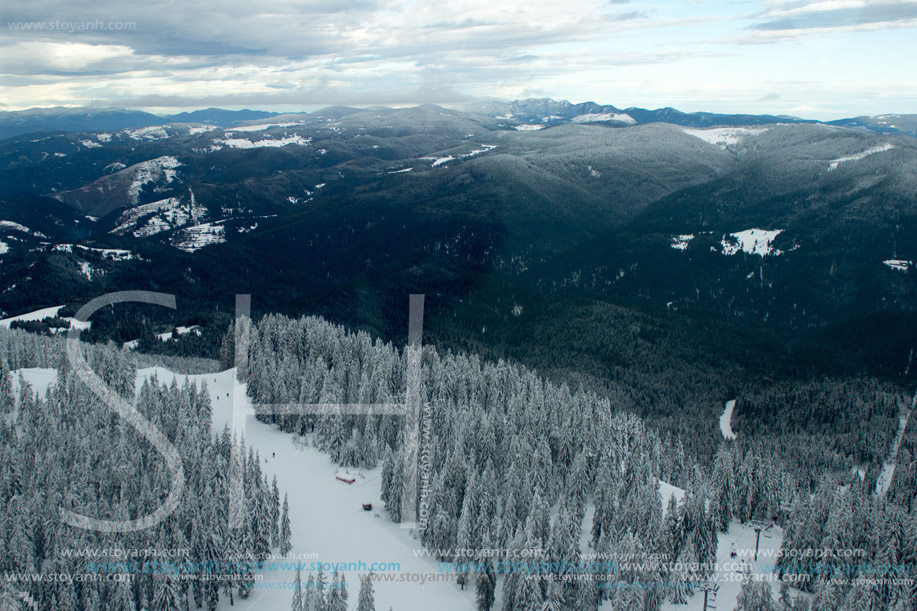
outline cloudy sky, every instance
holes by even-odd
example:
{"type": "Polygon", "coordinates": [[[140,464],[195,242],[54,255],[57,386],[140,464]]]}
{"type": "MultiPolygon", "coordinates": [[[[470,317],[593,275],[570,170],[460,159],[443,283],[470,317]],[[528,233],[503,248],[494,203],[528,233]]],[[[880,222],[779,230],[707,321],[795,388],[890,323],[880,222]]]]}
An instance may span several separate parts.
{"type": "Polygon", "coordinates": [[[686,111],[767,112],[826,119],[866,114],[917,113],[917,83],[913,68],[917,50],[917,0],[524,0],[456,0],[445,2],[410,0],[117,0],[31,0],[4,2],[0,10],[0,59],[0,110],[59,105],[131,106],[163,113],[210,106],[297,110],[334,104],[399,105],[429,102],[453,106],[475,98],[543,97],[653,108],[671,105],[686,111]]]}

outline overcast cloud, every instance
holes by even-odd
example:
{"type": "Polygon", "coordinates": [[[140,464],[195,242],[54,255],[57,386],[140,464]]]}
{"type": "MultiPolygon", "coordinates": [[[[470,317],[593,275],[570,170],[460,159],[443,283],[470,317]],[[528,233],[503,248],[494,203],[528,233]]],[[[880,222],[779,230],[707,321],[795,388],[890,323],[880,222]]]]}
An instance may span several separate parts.
{"type": "Polygon", "coordinates": [[[722,0],[660,1],[587,0],[504,2],[477,0],[444,3],[407,0],[310,0],[158,2],[40,0],[2,5],[0,27],[6,26],[0,45],[0,109],[58,105],[136,106],[162,113],[209,105],[290,110],[332,104],[456,104],[475,97],[515,98],[537,96],[645,107],[675,106],[687,110],[769,112],[821,117],[889,112],[916,112],[917,86],[905,66],[916,53],[917,1],[816,0],[791,2],[722,0]]]}

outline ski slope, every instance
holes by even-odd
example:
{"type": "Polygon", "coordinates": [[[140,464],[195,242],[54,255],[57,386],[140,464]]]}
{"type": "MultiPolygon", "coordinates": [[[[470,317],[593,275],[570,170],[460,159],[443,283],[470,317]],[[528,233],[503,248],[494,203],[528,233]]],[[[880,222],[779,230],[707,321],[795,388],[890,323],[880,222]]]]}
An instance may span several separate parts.
{"type": "MultiPolygon", "coordinates": [[[[761,535],[758,561],[754,560],[756,533],[752,525],[731,521],[728,533],[719,533],[716,560],[716,570],[709,580],[711,584],[718,587],[715,598],[715,607],[708,605],[708,609],[717,609],[721,611],[730,611],[735,609],[742,585],[744,566],[750,567],[751,575],[768,579],[775,601],[779,594],[780,583],[770,569],[776,563],[783,536],[783,530],[776,525],[761,535]]],[[[661,611],[683,611],[703,608],[704,591],[694,592],[685,605],[677,605],[667,602],[661,605],[661,611]]],[[[799,592],[793,590],[794,597],[799,592]]]]}
{"type": "MultiPolygon", "coordinates": [[[[419,541],[411,538],[409,531],[392,522],[383,511],[379,493],[380,466],[372,471],[349,469],[358,479],[351,486],[334,478],[339,469],[326,455],[311,447],[296,447],[293,436],[256,420],[244,385],[234,379],[235,369],[215,374],[182,375],[157,367],[138,371],[138,388],[146,378],[156,375],[160,382],[170,384],[173,378],[180,385],[187,381],[206,384],[212,401],[214,433],[221,432],[226,424],[245,436],[246,444],[261,454],[262,469],[269,479],[276,475],[281,491],[288,493],[292,528],[292,554],[317,555],[299,562],[350,563],[397,563],[398,567],[384,572],[412,576],[439,574],[435,559],[415,556],[415,549],[420,549],[419,541]],[[362,511],[361,503],[369,501],[373,504],[373,512],[362,511]]],[[[392,607],[398,611],[474,610],[474,587],[466,587],[464,592],[452,582],[374,582],[376,607],[383,610],[392,607]]],[[[231,608],[227,598],[219,608],[245,611],[289,609],[292,589],[277,589],[293,582],[296,573],[295,569],[265,571],[261,582],[246,600],[237,599],[231,608]]],[[[368,570],[343,570],[350,589],[349,607],[355,608],[359,589],[359,577],[368,570]]],[[[325,573],[329,578],[332,571],[326,567],[325,573]]]]}

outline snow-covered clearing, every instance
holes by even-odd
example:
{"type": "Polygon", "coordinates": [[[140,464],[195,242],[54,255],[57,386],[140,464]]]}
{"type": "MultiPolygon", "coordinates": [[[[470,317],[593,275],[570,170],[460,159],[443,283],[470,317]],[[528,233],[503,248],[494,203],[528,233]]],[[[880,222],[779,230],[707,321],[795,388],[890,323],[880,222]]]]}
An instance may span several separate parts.
{"type": "Polygon", "coordinates": [[[736,436],[731,425],[731,419],[737,401],[733,399],[726,402],[724,411],[720,417],[719,422],[720,429],[724,439],[727,440],[734,440],[736,436]]]}
{"type": "Polygon", "coordinates": [[[519,131],[534,131],[543,129],[546,125],[534,124],[525,124],[521,125],[518,125],[513,128],[519,131]]]}
{"type": "Polygon", "coordinates": [[[889,151],[895,148],[893,144],[887,143],[879,146],[872,147],[860,153],[855,154],[838,158],[831,161],[828,168],[828,171],[835,171],[841,163],[861,160],[866,157],[873,154],[889,151]]]}
{"type": "Polygon", "coordinates": [[[279,127],[289,127],[303,125],[303,122],[292,122],[278,123],[268,123],[238,126],[224,130],[227,132],[249,132],[262,131],[270,128],[279,127]]]}
{"type": "Polygon", "coordinates": [[[682,128],[683,132],[711,144],[719,145],[721,149],[726,150],[728,146],[736,145],[748,137],[756,136],[766,132],[768,128],[732,127],[727,128],[698,129],[686,128],[682,128]]]}
{"type": "Polygon", "coordinates": [[[161,126],[150,126],[148,127],[125,129],[121,133],[135,140],[155,140],[168,138],[169,136],[168,132],[161,126]]]}
{"type": "Polygon", "coordinates": [[[636,120],[626,113],[588,113],[573,117],[571,120],[572,123],[606,122],[611,121],[623,123],[630,125],[636,125],[636,120]]]}
{"type": "MultiPolygon", "coordinates": [[[[53,307],[45,308],[28,313],[0,320],[0,327],[9,329],[12,323],[16,321],[26,322],[27,321],[40,321],[57,317],[60,311],[64,306],[53,307]]],[[[61,319],[70,323],[70,329],[77,328],[83,330],[91,328],[91,322],[82,322],[70,317],[65,317],[61,319]]]]}
{"type": "Polygon", "coordinates": [[[192,196],[191,202],[187,204],[182,202],[180,198],[173,197],[134,207],[122,213],[118,220],[118,225],[111,233],[122,234],[132,230],[133,237],[146,237],[184,225],[190,222],[196,222],[202,219],[206,214],[206,208],[196,203],[192,196]],[[143,217],[147,217],[142,224],[139,222],[143,217]]]}
{"type": "Polygon", "coordinates": [[[229,146],[232,148],[246,149],[272,147],[283,147],[289,145],[294,145],[305,146],[311,143],[311,138],[304,138],[298,135],[294,135],[276,139],[272,139],[268,138],[255,141],[250,140],[246,138],[235,138],[217,139],[213,142],[223,145],[229,146]]]}
{"type": "Polygon", "coordinates": [[[671,247],[677,250],[686,250],[691,240],[693,240],[695,236],[692,234],[682,234],[672,238],[671,247]]]}
{"type": "Polygon", "coordinates": [[[730,234],[722,239],[723,255],[734,255],[740,252],[762,256],[783,254],[781,250],[774,249],[771,244],[783,230],[767,230],[754,228],[730,234]]]}
{"type": "Polygon", "coordinates": [[[31,390],[43,399],[47,394],[48,389],[57,379],[57,370],[52,368],[25,368],[11,371],[11,377],[14,391],[17,395],[20,390],[19,384],[20,376],[33,389],[31,390]]]}
{"type": "Polygon", "coordinates": [[[172,245],[181,250],[188,252],[193,252],[210,245],[223,243],[226,241],[225,236],[225,227],[212,223],[206,223],[194,226],[183,230],[172,239],[172,245]]]}
{"type": "Polygon", "coordinates": [[[907,272],[909,268],[913,263],[907,260],[891,259],[882,262],[892,270],[907,272]]]}

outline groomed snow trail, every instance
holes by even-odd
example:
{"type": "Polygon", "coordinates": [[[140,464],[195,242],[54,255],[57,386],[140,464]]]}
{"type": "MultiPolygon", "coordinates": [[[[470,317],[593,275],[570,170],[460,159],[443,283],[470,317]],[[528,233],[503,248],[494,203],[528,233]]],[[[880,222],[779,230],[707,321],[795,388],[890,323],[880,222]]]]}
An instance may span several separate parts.
{"type": "Polygon", "coordinates": [[[916,391],[909,410],[902,411],[899,420],[899,425],[895,440],[888,458],[884,464],[877,480],[875,492],[877,496],[884,496],[887,492],[893,479],[896,466],[898,453],[911,416],[917,406],[917,393],[916,391]]]}

